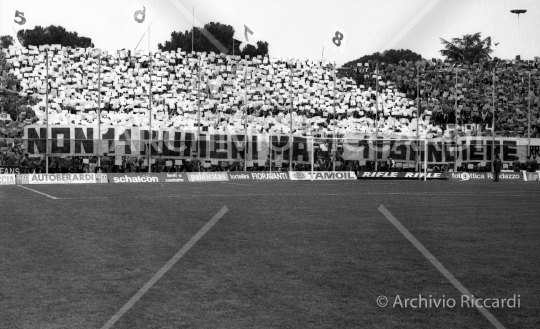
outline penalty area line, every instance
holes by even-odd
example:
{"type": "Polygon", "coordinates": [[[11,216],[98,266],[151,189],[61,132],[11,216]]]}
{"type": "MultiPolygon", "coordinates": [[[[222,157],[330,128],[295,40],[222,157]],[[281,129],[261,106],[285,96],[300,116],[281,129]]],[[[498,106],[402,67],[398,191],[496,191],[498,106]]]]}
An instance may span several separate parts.
{"type": "Polygon", "coordinates": [[[112,327],[138,300],[164,275],[206,234],[225,214],[229,210],[225,205],[176,253],[142,288],[114,315],[109,320],[101,329],[108,329],[112,327]]]}
{"type": "Polygon", "coordinates": [[[52,196],[42,192],[29,188],[26,187],[21,185],[17,185],[20,187],[34,192],[45,196],[55,200],[57,200],[60,198],[54,197],[52,196]]]}
{"type": "MultiPolygon", "coordinates": [[[[432,254],[423,246],[421,242],[416,239],[382,204],[377,208],[387,219],[390,223],[394,225],[405,238],[411,242],[416,249],[452,284],[461,294],[471,297],[472,295],[457,279],[454,275],[447,270],[436,258],[433,254],[432,254]]],[[[478,307],[475,302],[475,306],[482,315],[497,329],[506,329],[485,307],[478,307]]]]}

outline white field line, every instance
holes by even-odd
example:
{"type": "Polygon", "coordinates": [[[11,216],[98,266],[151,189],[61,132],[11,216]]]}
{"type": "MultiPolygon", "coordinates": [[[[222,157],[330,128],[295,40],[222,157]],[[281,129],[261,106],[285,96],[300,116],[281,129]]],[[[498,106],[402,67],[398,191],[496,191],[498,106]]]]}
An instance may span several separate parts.
{"type": "MultiPolygon", "coordinates": [[[[393,215],[381,204],[378,209],[400,232],[406,239],[410,241],[433,266],[463,295],[471,297],[472,295],[457,279],[454,275],[453,275],[436,259],[434,255],[429,252],[393,215]]],[[[502,329],[506,328],[484,307],[477,307],[480,313],[486,317],[486,319],[498,329],[502,329]]]]}
{"type": "Polygon", "coordinates": [[[252,185],[237,183],[223,182],[221,183],[228,184],[242,186],[252,186],[252,185]]]}
{"type": "Polygon", "coordinates": [[[109,320],[101,329],[108,329],[112,327],[138,300],[164,275],[206,234],[219,219],[223,217],[228,210],[227,206],[224,206],[178,251],[141,289],[113,316],[109,320]]]}
{"type": "Polygon", "coordinates": [[[17,185],[20,187],[34,192],[56,200],[60,199],[61,198],[54,197],[45,193],[41,192],[38,191],[21,185],[17,185]]]}

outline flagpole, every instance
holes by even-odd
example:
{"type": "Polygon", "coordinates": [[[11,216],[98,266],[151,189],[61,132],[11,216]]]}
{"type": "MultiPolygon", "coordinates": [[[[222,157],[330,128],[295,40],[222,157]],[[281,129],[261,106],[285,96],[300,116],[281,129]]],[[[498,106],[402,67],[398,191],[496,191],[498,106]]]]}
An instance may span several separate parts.
{"type": "Polygon", "coordinates": [[[192,54],[194,51],[194,5],[193,8],[192,23],[192,54]]]}
{"type": "Polygon", "coordinates": [[[291,96],[290,117],[290,134],[289,141],[290,139],[289,159],[289,171],[292,171],[293,167],[292,163],[293,159],[293,151],[294,147],[293,142],[293,100],[294,102],[293,93],[293,86],[292,82],[293,74],[293,70],[291,66],[291,96]]]}
{"type": "Polygon", "coordinates": [[[101,126],[101,80],[100,76],[101,70],[101,50],[99,50],[98,61],[98,146],[98,167],[101,168],[101,143],[102,145],[101,126]]]}
{"type": "Polygon", "coordinates": [[[46,139],[46,148],[45,152],[46,164],[46,172],[48,175],[49,171],[49,152],[48,154],[49,146],[49,138],[48,134],[49,128],[49,112],[48,95],[49,93],[48,88],[49,70],[48,49],[47,47],[46,50],[46,84],[46,122],[47,120],[45,137],[46,139]]]}
{"type": "Polygon", "coordinates": [[[248,70],[247,64],[247,60],[245,60],[245,68],[244,77],[245,97],[245,108],[244,129],[244,171],[247,171],[247,151],[248,147],[247,142],[247,124],[248,114],[247,95],[248,91],[247,84],[247,68],[248,70]]]}
{"type": "Polygon", "coordinates": [[[379,73],[378,66],[379,64],[377,60],[376,65],[376,87],[375,85],[376,91],[376,105],[375,110],[376,108],[375,119],[375,137],[374,158],[374,171],[377,171],[378,167],[377,157],[378,149],[378,109],[379,101],[378,103],[379,97],[378,93],[379,77],[379,73]]]}
{"type": "Polygon", "coordinates": [[[151,163],[152,133],[152,101],[152,54],[153,53],[149,52],[150,57],[149,66],[149,79],[150,77],[149,86],[149,135],[148,154],[148,172],[151,173],[151,163]]]}
{"type": "Polygon", "coordinates": [[[334,131],[333,135],[334,143],[334,151],[333,168],[334,173],[335,171],[335,165],[337,158],[337,139],[336,132],[337,122],[336,109],[336,105],[335,101],[337,88],[335,70],[335,65],[336,64],[332,65],[333,75],[334,84],[333,97],[333,102],[334,122],[334,131]]]}

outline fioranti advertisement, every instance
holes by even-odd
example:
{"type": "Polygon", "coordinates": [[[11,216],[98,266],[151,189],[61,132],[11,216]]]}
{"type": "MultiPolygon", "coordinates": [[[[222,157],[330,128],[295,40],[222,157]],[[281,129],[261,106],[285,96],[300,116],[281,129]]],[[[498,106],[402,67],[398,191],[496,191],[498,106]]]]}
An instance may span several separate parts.
{"type": "Polygon", "coordinates": [[[17,178],[18,184],[31,184],[29,185],[38,184],[89,184],[104,183],[108,183],[107,174],[80,173],[81,174],[28,174],[18,175],[17,178]]]}
{"type": "MultiPolygon", "coordinates": [[[[456,173],[448,173],[449,180],[454,181],[463,182],[467,181],[474,182],[487,182],[492,181],[494,177],[492,173],[463,172],[456,173]]],[[[499,181],[523,181],[523,172],[501,172],[499,175],[499,181]]]]}
{"type": "Polygon", "coordinates": [[[267,181],[272,180],[289,180],[288,172],[229,172],[229,180],[265,180],[267,181]]]}
{"type": "Polygon", "coordinates": [[[187,182],[187,178],[185,173],[178,173],[136,173],[114,174],[107,174],[108,176],[109,183],[182,183],[187,182]]]}
{"type": "Polygon", "coordinates": [[[291,180],[356,180],[357,178],[355,172],[311,172],[308,171],[304,172],[290,172],[289,174],[291,180]]]}
{"type": "Polygon", "coordinates": [[[5,175],[0,175],[0,185],[16,185],[16,179],[14,174],[3,174],[5,175]]]}
{"type": "Polygon", "coordinates": [[[448,176],[444,173],[425,173],[427,174],[416,172],[380,172],[364,171],[360,171],[358,175],[358,179],[418,179],[424,179],[424,176],[426,176],[426,179],[437,179],[446,180],[448,176]]]}

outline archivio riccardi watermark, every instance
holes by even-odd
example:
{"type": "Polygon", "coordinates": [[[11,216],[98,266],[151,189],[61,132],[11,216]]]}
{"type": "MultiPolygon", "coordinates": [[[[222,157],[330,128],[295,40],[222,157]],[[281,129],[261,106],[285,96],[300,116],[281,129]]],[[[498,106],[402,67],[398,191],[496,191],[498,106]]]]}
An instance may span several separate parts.
{"type": "Polygon", "coordinates": [[[418,296],[410,297],[405,297],[400,295],[396,295],[392,297],[382,296],[377,297],[376,302],[379,307],[404,308],[402,309],[410,308],[414,309],[439,308],[485,308],[506,309],[521,308],[521,296],[516,294],[509,297],[501,298],[488,298],[486,297],[482,298],[471,295],[462,295],[457,298],[449,297],[445,295],[440,296],[426,295],[419,294],[418,296]]]}

